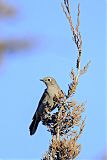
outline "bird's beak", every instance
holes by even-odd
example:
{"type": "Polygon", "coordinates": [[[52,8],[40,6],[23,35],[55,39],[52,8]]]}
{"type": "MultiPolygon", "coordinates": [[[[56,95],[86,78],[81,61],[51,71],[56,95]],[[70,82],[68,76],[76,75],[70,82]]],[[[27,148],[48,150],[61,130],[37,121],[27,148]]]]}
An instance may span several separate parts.
{"type": "Polygon", "coordinates": [[[41,78],[40,81],[44,82],[43,78],[42,80],[41,78]]]}

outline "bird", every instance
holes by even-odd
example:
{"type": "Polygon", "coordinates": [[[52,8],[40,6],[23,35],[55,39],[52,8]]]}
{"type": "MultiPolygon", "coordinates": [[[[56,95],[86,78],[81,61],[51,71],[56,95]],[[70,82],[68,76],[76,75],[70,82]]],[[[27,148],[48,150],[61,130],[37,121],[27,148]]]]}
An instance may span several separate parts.
{"type": "Polygon", "coordinates": [[[34,115],[32,119],[32,121],[29,127],[30,135],[34,135],[37,129],[39,123],[42,119],[45,113],[46,115],[46,112],[50,112],[56,108],[54,99],[55,98],[59,99],[60,98],[64,97],[64,93],[63,92],[60,88],[56,81],[53,77],[48,76],[46,77],[42,78],[44,79],[40,79],[40,81],[44,82],[45,86],[46,84],[46,89],[45,89],[43,94],[38,104],[38,106],[34,115]]]}

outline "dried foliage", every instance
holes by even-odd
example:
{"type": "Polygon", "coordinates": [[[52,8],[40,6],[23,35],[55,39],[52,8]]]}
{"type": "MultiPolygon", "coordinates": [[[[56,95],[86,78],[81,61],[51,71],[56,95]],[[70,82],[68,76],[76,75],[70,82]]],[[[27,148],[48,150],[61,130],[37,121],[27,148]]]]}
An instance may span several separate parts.
{"type": "Polygon", "coordinates": [[[43,121],[43,124],[48,127],[48,131],[51,132],[52,138],[52,143],[50,144],[48,153],[44,156],[43,160],[49,160],[52,158],[58,160],[66,160],[73,159],[79,154],[81,145],[77,143],[77,141],[79,137],[82,133],[85,124],[85,120],[86,119],[82,120],[82,114],[84,111],[84,104],[82,104],[78,105],[76,101],[68,101],[66,97],[65,99],[61,100],[61,102],[57,104],[58,110],[59,111],[55,113],[51,115],[52,114],[47,114],[47,118],[45,114],[45,116],[42,121],[43,121]]]}
{"type": "Polygon", "coordinates": [[[9,5],[9,4],[3,2],[5,1],[1,0],[0,1],[0,18],[3,17],[3,18],[6,17],[15,16],[17,12],[16,8],[14,8],[14,7],[9,5]]]}
{"type": "MultiPolygon", "coordinates": [[[[20,52],[18,51],[24,51],[22,50],[28,49],[32,47],[34,47],[35,40],[32,37],[31,39],[28,35],[28,37],[24,38],[26,37],[19,38],[15,37],[17,38],[4,39],[6,40],[0,39],[0,63],[2,63],[4,56],[4,55],[6,52],[11,53],[15,53],[16,51],[20,52]]],[[[7,3],[5,2],[4,4],[4,1],[0,0],[0,19],[2,16],[3,20],[5,17],[10,17],[11,19],[11,17],[16,15],[17,11],[15,7],[11,6],[7,3]]]]}
{"type": "Polygon", "coordinates": [[[33,43],[32,44],[31,38],[23,38],[17,39],[19,38],[13,38],[15,39],[10,39],[0,40],[0,53],[8,51],[12,51],[10,52],[15,51],[19,51],[25,49],[27,49],[31,47],[33,43]]]}
{"type": "Polygon", "coordinates": [[[71,14],[69,0],[64,0],[64,2],[62,5],[63,10],[70,25],[71,31],[72,31],[73,39],[76,45],[78,53],[76,66],[77,72],[77,74],[72,68],[71,73],[71,78],[72,82],[68,85],[68,93],[62,98],[58,99],[54,99],[57,110],[54,114],[50,113],[45,114],[45,116],[42,121],[43,125],[47,126],[48,130],[51,134],[52,135],[52,139],[48,152],[44,155],[43,160],[73,160],[77,157],[81,150],[81,144],[78,144],[78,139],[81,135],[83,131],[85,124],[85,120],[86,118],[83,113],[84,111],[85,105],[84,103],[78,104],[78,102],[73,100],[73,95],[75,94],[79,79],[80,76],[84,74],[87,70],[89,66],[89,62],[81,69],[80,63],[81,65],[82,47],[82,39],[81,34],[79,30],[80,24],[80,3],[78,6],[77,23],[76,27],[74,27],[71,14]]]}

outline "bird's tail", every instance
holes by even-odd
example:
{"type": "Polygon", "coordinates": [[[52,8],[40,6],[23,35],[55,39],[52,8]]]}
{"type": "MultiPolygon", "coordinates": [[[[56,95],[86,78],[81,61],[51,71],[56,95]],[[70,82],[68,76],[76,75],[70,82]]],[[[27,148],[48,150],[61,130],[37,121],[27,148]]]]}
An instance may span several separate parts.
{"type": "Polygon", "coordinates": [[[30,127],[29,126],[30,135],[32,135],[36,132],[38,125],[40,121],[40,116],[39,118],[35,112],[35,115],[33,117],[30,127]]]}

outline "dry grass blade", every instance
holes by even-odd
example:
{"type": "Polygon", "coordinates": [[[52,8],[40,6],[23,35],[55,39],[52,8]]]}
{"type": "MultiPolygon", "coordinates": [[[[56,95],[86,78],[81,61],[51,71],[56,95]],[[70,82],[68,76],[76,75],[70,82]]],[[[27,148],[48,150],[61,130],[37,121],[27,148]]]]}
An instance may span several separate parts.
{"type": "Polygon", "coordinates": [[[88,69],[91,62],[90,60],[84,67],[84,68],[80,70],[79,75],[80,76],[87,72],[88,69]]]}
{"type": "Polygon", "coordinates": [[[76,32],[78,33],[79,32],[80,20],[80,4],[78,4],[78,10],[77,19],[76,32]]]}
{"type": "Polygon", "coordinates": [[[61,4],[63,11],[65,14],[67,19],[68,19],[72,32],[74,33],[74,26],[72,20],[72,18],[70,10],[69,0],[65,0],[64,3],[63,5],[63,3],[61,4]]]}
{"type": "Polygon", "coordinates": [[[79,132],[77,136],[75,137],[76,139],[77,140],[83,132],[84,126],[85,128],[85,123],[86,117],[85,117],[81,124],[79,132]]]}

